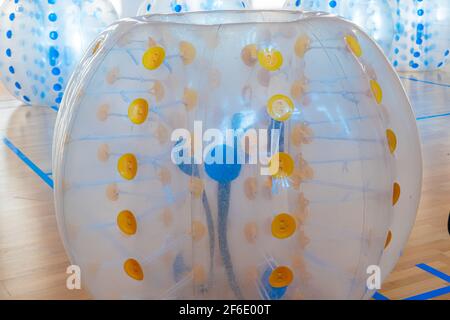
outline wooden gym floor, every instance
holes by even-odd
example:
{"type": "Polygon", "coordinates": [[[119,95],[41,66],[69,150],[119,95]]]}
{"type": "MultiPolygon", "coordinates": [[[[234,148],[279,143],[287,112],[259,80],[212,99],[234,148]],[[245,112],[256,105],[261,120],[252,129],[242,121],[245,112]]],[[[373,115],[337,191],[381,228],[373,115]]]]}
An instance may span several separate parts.
{"type": "MultiPolygon", "coordinates": [[[[53,203],[51,167],[51,146],[53,126],[57,113],[49,108],[24,107],[12,99],[0,87],[0,299],[90,299],[89,295],[83,290],[70,291],[65,288],[66,270],[69,263],[58,234],[54,213],[53,203]]],[[[384,284],[383,289],[376,295],[375,299],[439,299],[450,300],[450,237],[447,231],[447,224],[450,208],[450,71],[433,73],[401,74],[402,80],[409,94],[416,116],[421,135],[424,161],[424,179],[422,199],[415,227],[403,255],[395,270],[384,284]]]]}

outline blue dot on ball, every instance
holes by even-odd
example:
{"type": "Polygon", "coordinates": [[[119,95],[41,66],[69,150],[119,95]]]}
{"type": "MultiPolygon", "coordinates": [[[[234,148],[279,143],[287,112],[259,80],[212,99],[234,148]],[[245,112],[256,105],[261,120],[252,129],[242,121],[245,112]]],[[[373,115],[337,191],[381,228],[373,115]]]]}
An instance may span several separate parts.
{"type": "Polygon", "coordinates": [[[62,71],[58,68],[56,67],[52,69],[52,74],[55,75],[59,75],[61,72],[62,71]]]}
{"type": "Polygon", "coordinates": [[[56,40],[58,37],[58,33],[55,31],[51,31],[49,35],[49,36],[52,40],[56,40]]]}
{"type": "Polygon", "coordinates": [[[212,179],[220,183],[228,183],[234,180],[239,177],[241,170],[242,165],[238,163],[237,147],[233,147],[235,148],[225,145],[218,145],[210,151],[205,160],[205,170],[208,176],[212,179]]]}
{"type": "Polygon", "coordinates": [[[50,13],[48,17],[48,20],[52,22],[55,22],[57,19],[57,15],[54,13],[50,13]]]}

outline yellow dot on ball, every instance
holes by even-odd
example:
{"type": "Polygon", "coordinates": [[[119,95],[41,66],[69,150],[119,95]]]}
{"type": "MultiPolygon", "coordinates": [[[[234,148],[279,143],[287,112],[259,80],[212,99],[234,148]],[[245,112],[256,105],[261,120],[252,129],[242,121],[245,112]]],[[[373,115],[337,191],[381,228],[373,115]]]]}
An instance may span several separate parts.
{"type": "Polygon", "coordinates": [[[310,44],[310,39],[307,35],[303,35],[299,37],[298,36],[294,49],[296,54],[299,58],[303,58],[305,54],[309,48],[310,44]]]}
{"type": "Polygon", "coordinates": [[[192,237],[194,241],[199,241],[203,239],[206,234],[207,229],[206,228],[202,222],[198,221],[193,221],[192,224],[192,237]]]}
{"type": "Polygon", "coordinates": [[[128,109],[128,116],[132,123],[139,125],[144,123],[147,119],[149,111],[149,105],[147,101],[145,99],[139,98],[131,102],[128,109]]]}
{"type": "Polygon", "coordinates": [[[193,276],[193,280],[196,285],[201,285],[205,283],[207,279],[207,275],[204,267],[200,265],[198,265],[193,267],[192,272],[193,276]]]}
{"type": "Polygon", "coordinates": [[[256,45],[255,44],[251,44],[244,47],[241,52],[241,58],[242,60],[247,66],[252,67],[257,63],[258,59],[258,50],[256,45]]]}
{"type": "Polygon", "coordinates": [[[134,279],[134,280],[141,281],[144,279],[144,274],[141,266],[137,260],[133,259],[128,259],[124,264],[124,270],[128,276],[134,279]]]}
{"type": "Polygon", "coordinates": [[[269,163],[270,171],[275,174],[273,174],[273,177],[278,178],[285,178],[289,177],[293,174],[295,167],[295,163],[293,159],[289,154],[282,152],[281,152],[276,155],[273,156],[269,163]]]}
{"type": "Polygon", "coordinates": [[[103,162],[107,162],[109,160],[110,154],[110,148],[108,144],[104,144],[100,145],[97,152],[97,156],[99,160],[99,161],[103,162]]]}
{"type": "Polygon", "coordinates": [[[102,104],[99,108],[97,112],[97,119],[102,122],[104,122],[108,119],[109,113],[109,105],[105,104],[102,104]]]}
{"type": "Polygon", "coordinates": [[[259,50],[258,55],[258,60],[262,67],[270,71],[275,71],[280,69],[283,63],[283,57],[280,51],[273,49],[269,48],[271,49],[267,49],[259,50]]]}
{"type": "Polygon", "coordinates": [[[392,154],[396,151],[397,145],[397,139],[396,135],[392,129],[387,129],[386,132],[386,136],[388,144],[390,151],[392,154]]]}
{"type": "Polygon", "coordinates": [[[355,36],[351,35],[346,35],[345,38],[346,43],[349,48],[357,58],[362,56],[362,50],[360,45],[359,42],[355,36]]]}
{"type": "Polygon", "coordinates": [[[153,95],[155,96],[156,102],[159,102],[164,99],[165,93],[164,85],[158,80],[154,82],[153,87],[148,91],[153,95]]]}
{"type": "Polygon", "coordinates": [[[284,239],[288,238],[293,235],[296,230],[296,221],[291,215],[284,213],[278,215],[273,219],[272,224],[272,232],[273,236],[279,239],[284,239]]]}
{"type": "Polygon", "coordinates": [[[144,67],[150,70],[154,70],[160,67],[163,62],[164,62],[166,54],[164,48],[157,46],[156,46],[149,48],[144,54],[142,60],[144,67]]]}
{"type": "Polygon", "coordinates": [[[129,180],[133,180],[135,177],[137,173],[138,167],[138,165],[136,157],[132,154],[125,154],[118,159],[118,164],[117,168],[119,173],[124,179],[129,180]]]}
{"type": "Polygon", "coordinates": [[[307,86],[305,82],[303,81],[296,81],[292,84],[291,88],[290,93],[293,98],[298,101],[300,101],[303,99],[306,89],[307,86]]]}
{"type": "Polygon", "coordinates": [[[189,88],[185,88],[183,98],[183,103],[188,111],[192,111],[198,104],[198,95],[197,91],[194,90],[189,88]]]}
{"type": "Polygon", "coordinates": [[[120,212],[118,216],[117,217],[117,224],[120,230],[127,235],[132,235],[136,234],[137,230],[137,223],[136,219],[134,215],[131,211],[127,210],[123,210],[125,211],[120,212]]]}
{"type": "Polygon", "coordinates": [[[250,222],[246,224],[244,228],[244,234],[247,241],[252,244],[256,243],[256,240],[258,236],[258,225],[255,223],[257,222],[250,222]]]}
{"type": "Polygon", "coordinates": [[[377,104],[381,104],[383,97],[383,93],[381,87],[377,81],[375,80],[370,80],[370,84],[371,90],[375,99],[377,103],[377,104]]]}
{"type": "Polygon", "coordinates": [[[396,181],[393,186],[393,190],[392,203],[394,207],[397,203],[400,197],[401,193],[401,188],[400,186],[396,181]]]}
{"type": "Polygon", "coordinates": [[[281,266],[276,268],[272,271],[272,272],[269,278],[269,282],[272,287],[277,288],[281,288],[289,286],[292,282],[294,277],[293,273],[290,268],[289,268],[285,266],[281,266]]]}
{"type": "Polygon", "coordinates": [[[385,250],[390,244],[392,240],[392,234],[391,230],[389,230],[387,235],[385,243],[385,248],[384,246],[385,250]]]}
{"type": "Polygon", "coordinates": [[[180,54],[184,65],[188,65],[192,63],[195,60],[196,56],[196,50],[194,46],[190,43],[185,41],[181,41],[179,45],[180,54]]]}
{"type": "Polygon", "coordinates": [[[106,191],[106,195],[109,200],[113,201],[117,201],[119,198],[119,190],[116,184],[112,184],[108,186],[107,185],[106,191]]]}
{"type": "Polygon", "coordinates": [[[294,104],[292,100],[288,97],[284,95],[279,94],[272,96],[269,100],[267,104],[267,110],[269,114],[274,120],[279,121],[287,121],[292,116],[294,109],[294,104]]]}

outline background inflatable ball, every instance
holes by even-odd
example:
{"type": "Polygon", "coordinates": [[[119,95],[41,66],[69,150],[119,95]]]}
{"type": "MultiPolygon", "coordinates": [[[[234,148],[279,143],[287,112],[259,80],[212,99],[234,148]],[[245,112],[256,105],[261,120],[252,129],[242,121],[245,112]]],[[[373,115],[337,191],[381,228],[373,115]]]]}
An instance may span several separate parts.
{"type": "Polygon", "coordinates": [[[426,0],[395,0],[395,20],[396,18],[395,31],[396,31],[392,55],[393,64],[399,71],[423,71],[441,69],[445,67],[448,61],[450,54],[450,1],[426,0]]]}
{"type": "Polygon", "coordinates": [[[106,0],[54,0],[50,1],[38,0],[7,0],[0,6],[0,79],[11,93],[26,104],[48,106],[57,110],[62,100],[63,93],[74,68],[81,58],[85,50],[93,39],[110,24],[117,20],[118,16],[112,4],[106,0]]]}
{"type": "Polygon", "coordinates": [[[252,8],[250,0],[176,0],[145,0],[142,4],[139,10],[139,15],[143,15],[151,13],[175,13],[199,11],[226,10],[248,9],[252,8]]]}

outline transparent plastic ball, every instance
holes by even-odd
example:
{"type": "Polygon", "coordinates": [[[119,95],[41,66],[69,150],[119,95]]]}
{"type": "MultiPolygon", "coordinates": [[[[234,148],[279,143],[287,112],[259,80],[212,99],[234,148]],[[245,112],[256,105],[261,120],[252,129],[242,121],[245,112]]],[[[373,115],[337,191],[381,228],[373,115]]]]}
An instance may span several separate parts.
{"type": "Polygon", "coordinates": [[[369,299],[373,291],[367,287],[368,267],[381,266],[383,280],[396,264],[413,226],[421,191],[421,154],[416,121],[406,94],[394,69],[375,42],[357,26],[338,17],[322,14],[293,11],[251,11],[240,10],[161,15],[148,15],[119,22],[98,40],[101,45],[97,51],[90,50],[76,70],[56,123],[53,162],[56,210],[61,234],[72,262],[82,268],[84,285],[96,299],[369,299]]]}

